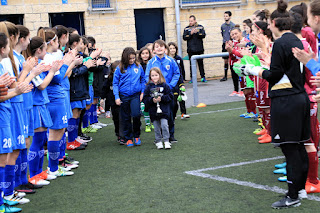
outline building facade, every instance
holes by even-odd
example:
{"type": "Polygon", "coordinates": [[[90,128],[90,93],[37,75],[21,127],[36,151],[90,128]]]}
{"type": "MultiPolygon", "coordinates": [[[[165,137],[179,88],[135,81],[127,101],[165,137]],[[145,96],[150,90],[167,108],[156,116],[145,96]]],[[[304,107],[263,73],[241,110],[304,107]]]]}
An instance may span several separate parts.
{"type": "MultiPolygon", "coordinates": [[[[13,20],[22,20],[24,25],[30,29],[32,36],[36,35],[36,32],[39,27],[49,26],[63,22],[67,25],[74,26],[87,35],[90,35],[96,38],[98,47],[102,47],[105,51],[109,51],[113,60],[119,59],[124,48],[128,46],[132,46],[136,49],[147,42],[151,42],[147,35],[149,34],[149,30],[155,34],[153,39],[160,38],[165,39],[166,42],[177,42],[175,4],[175,0],[109,0],[105,1],[97,0],[8,0],[4,1],[8,5],[0,5],[0,16],[1,20],[5,20],[9,18],[16,18],[13,20]],[[162,32],[153,32],[161,28],[162,32]]],[[[180,0],[181,38],[182,36],[184,27],[188,26],[188,20],[190,15],[195,15],[199,24],[204,25],[207,35],[204,41],[205,54],[221,52],[222,38],[220,32],[220,26],[224,22],[223,17],[224,11],[229,10],[233,13],[232,20],[234,23],[242,25],[243,20],[250,17],[256,10],[267,8],[272,12],[276,7],[276,2],[271,0],[212,0],[192,1],[180,0]]],[[[206,76],[211,77],[223,75],[223,60],[219,58],[204,59],[206,76]]],[[[187,56],[186,47],[186,42],[182,40],[182,48],[183,56],[187,56]]],[[[288,3],[290,7],[302,1],[293,1],[288,3]]]]}

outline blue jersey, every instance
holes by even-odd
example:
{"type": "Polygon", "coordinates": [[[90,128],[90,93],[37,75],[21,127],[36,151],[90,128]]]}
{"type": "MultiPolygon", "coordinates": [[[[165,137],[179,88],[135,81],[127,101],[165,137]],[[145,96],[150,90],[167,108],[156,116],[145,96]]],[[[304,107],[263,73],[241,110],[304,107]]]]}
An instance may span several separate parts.
{"type": "MultiPolygon", "coordinates": [[[[43,90],[38,89],[35,85],[32,91],[33,101],[33,105],[35,106],[39,106],[44,105],[50,102],[48,96],[47,90],[46,88],[43,90]]],[[[41,73],[39,76],[42,80],[46,77],[46,75],[45,73],[41,73]]]]}
{"type": "Polygon", "coordinates": [[[166,81],[166,82],[170,87],[172,89],[176,86],[180,77],[180,73],[179,68],[177,64],[174,59],[166,55],[160,59],[157,55],[148,61],[147,68],[146,67],[145,77],[147,82],[149,81],[149,77],[150,69],[154,67],[158,67],[162,73],[166,81]]]}
{"type": "MultiPolygon", "coordinates": [[[[10,127],[11,113],[11,105],[10,100],[7,100],[3,102],[0,102],[0,127],[10,127]]],[[[0,64],[0,75],[3,75],[5,72],[3,68],[2,64],[0,64]]]]}
{"type": "MultiPolygon", "coordinates": [[[[15,77],[19,78],[17,77],[19,76],[15,76],[11,62],[9,58],[6,58],[2,60],[1,63],[2,64],[4,69],[8,72],[10,76],[15,77]]],[[[22,103],[23,101],[23,96],[22,94],[17,96],[16,96],[10,99],[11,103],[22,103]]],[[[14,64],[16,67],[18,63],[19,65],[18,59],[15,57],[14,56],[15,64],[14,64]]]]}
{"type": "MultiPolygon", "coordinates": [[[[22,94],[23,98],[23,105],[25,110],[29,110],[33,108],[33,103],[32,92],[28,92],[30,93],[26,93],[22,94]]],[[[17,66],[19,70],[19,74],[21,72],[23,68],[23,64],[25,61],[25,60],[24,56],[20,54],[14,50],[13,51],[14,57],[16,57],[18,62],[19,62],[18,66],[17,66]]]]}
{"type": "Polygon", "coordinates": [[[143,69],[141,65],[140,65],[133,64],[128,66],[124,72],[125,73],[121,73],[119,66],[116,69],[114,74],[113,83],[113,92],[115,96],[115,99],[119,99],[120,94],[126,96],[130,96],[140,92],[143,93],[145,88],[145,77],[143,69]]]}

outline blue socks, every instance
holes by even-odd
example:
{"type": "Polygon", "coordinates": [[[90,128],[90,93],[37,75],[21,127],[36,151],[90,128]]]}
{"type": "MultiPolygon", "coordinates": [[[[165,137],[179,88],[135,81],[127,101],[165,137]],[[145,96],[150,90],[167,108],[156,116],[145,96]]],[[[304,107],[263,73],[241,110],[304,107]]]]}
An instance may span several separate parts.
{"type": "Polygon", "coordinates": [[[86,110],[84,115],[83,118],[83,128],[85,128],[89,126],[88,122],[89,124],[88,110],[86,110]]]}
{"type": "Polygon", "coordinates": [[[74,142],[77,137],[78,132],[78,128],[77,119],[73,118],[70,118],[68,124],[68,129],[67,127],[68,133],[68,140],[69,144],[70,142],[74,142]]]}
{"type": "Polygon", "coordinates": [[[42,159],[42,163],[43,161],[43,155],[44,153],[43,146],[46,140],[46,132],[35,132],[32,143],[30,147],[28,155],[28,159],[29,167],[30,177],[32,177],[38,174],[39,168],[40,166],[41,168],[42,171],[42,165],[40,162],[40,156],[42,159]]]}
{"type": "Polygon", "coordinates": [[[4,181],[2,185],[3,185],[4,191],[4,196],[8,196],[13,194],[14,190],[14,186],[15,172],[15,165],[6,165],[5,168],[5,172],[4,181]]]}
{"type": "Polygon", "coordinates": [[[21,185],[21,154],[19,154],[18,158],[17,158],[14,171],[15,173],[15,183],[14,187],[17,187],[21,185]]]}
{"type": "Polygon", "coordinates": [[[59,149],[60,151],[59,160],[62,160],[63,159],[65,155],[66,143],[66,133],[65,133],[62,138],[59,142],[59,149]]]}
{"type": "Polygon", "coordinates": [[[93,108],[93,110],[92,114],[93,118],[91,119],[93,119],[93,123],[98,123],[97,108],[97,104],[92,104],[93,108]]]}
{"type": "Polygon", "coordinates": [[[49,160],[48,167],[49,167],[51,172],[57,171],[58,170],[59,160],[60,151],[59,146],[60,141],[48,141],[47,146],[48,150],[49,160]]]}
{"type": "Polygon", "coordinates": [[[20,166],[21,174],[21,184],[24,185],[28,184],[27,172],[28,170],[28,158],[27,149],[22,149],[24,150],[20,150],[21,162],[20,166]]]}
{"type": "Polygon", "coordinates": [[[5,169],[4,167],[0,167],[0,196],[1,194],[0,199],[0,205],[4,204],[3,203],[3,201],[2,194],[3,190],[2,187],[3,189],[4,177],[5,169]]]}

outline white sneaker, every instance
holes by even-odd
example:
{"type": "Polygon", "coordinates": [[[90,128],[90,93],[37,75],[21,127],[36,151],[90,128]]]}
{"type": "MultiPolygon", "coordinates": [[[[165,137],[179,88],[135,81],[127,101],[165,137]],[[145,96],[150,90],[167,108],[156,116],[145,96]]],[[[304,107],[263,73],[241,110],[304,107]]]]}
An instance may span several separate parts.
{"type": "Polygon", "coordinates": [[[169,142],[164,142],[164,145],[165,149],[171,149],[171,143],[169,142]]]}
{"type": "Polygon", "coordinates": [[[78,136],[76,139],[76,141],[82,144],[87,145],[88,142],[90,142],[82,139],[78,136]]]}
{"type": "Polygon", "coordinates": [[[48,174],[47,175],[46,181],[47,180],[53,180],[57,178],[58,177],[48,174]]]}
{"type": "Polygon", "coordinates": [[[69,171],[65,171],[61,169],[61,167],[59,167],[59,169],[57,171],[53,172],[52,173],[49,169],[48,174],[58,176],[56,177],[66,176],[70,176],[74,174],[74,172],[69,171]]]}
{"type": "Polygon", "coordinates": [[[23,192],[19,192],[14,190],[14,194],[17,196],[21,197],[25,197],[26,195],[27,194],[23,192]]]}
{"type": "Polygon", "coordinates": [[[5,199],[5,200],[18,202],[20,204],[25,204],[30,202],[30,200],[26,198],[18,196],[17,194],[13,194],[11,195],[2,197],[5,199]]]}
{"type": "Polygon", "coordinates": [[[97,129],[101,129],[102,127],[96,124],[93,124],[89,126],[93,127],[91,128],[97,129]]]}
{"type": "Polygon", "coordinates": [[[298,194],[298,195],[300,199],[304,199],[308,198],[307,193],[305,189],[303,189],[299,191],[298,194]]]}
{"type": "Polygon", "coordinates": [[[97,123],[95,124],[98,125],[102,127],[105,127],[109,125],[102,123],[100,121],[97,123]]]}
{"type": "Polygon", "coordinates": [[[50,184],[50,182],[46,180],[40,179],[31,179],[33,178],[29,179],[29,182],[33,184],[33,185],[40,186],[45,186],[50,184]]]}
{"type": "Polygon", "coordinates": [[[190,118],[190,115],[186,114],[182,114],[181,117],[181,119],[190,118]]]}
{"type": "Polygon", "coordinates": [[[164,147],[163,148],[163,143],[161,142],[160,142],[156,143],[157,150],[158,149],[163,149],[164,147]]]}
{"type": "Polygon", "coordinates": [[[66,164],[66,167],[70,169],[74,169],[79,167],[79,165],[75,164],[66,164]]]}

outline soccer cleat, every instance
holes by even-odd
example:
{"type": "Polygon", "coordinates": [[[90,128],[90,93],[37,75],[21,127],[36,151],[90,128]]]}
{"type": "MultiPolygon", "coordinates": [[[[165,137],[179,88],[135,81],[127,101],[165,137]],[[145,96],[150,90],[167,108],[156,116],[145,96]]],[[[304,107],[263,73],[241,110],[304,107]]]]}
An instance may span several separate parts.
{"type": "Polygon", "coordinates": [[[96,122],[96,125],[103,127],[109,126],[107,125],[109,124],[101,123],[100,120],[97,124],[96,122]]]}
{"type": "Polygon", "coordinates": [[[247,116],[249,113],[247,112],[245,113],[244,113],[240,115],[239,116],[239,117],[243,117],[243,118],[247,116]]]}
{"type": "Polygon", "coordinates": [[[82,146],[81,145],[79,142],[75,141],[71,142],[68,142],[67,145],[67,150],[84,150],[85,148],[86,147],[82,146]]]}
{"type": "Polygon", "coordinates": [[[141,145],[141,141],[140,138],[134,138],[134,141],[135,145],[140,146],[141,145]]]}
{"type": "Polygon", "coordinates": [[[181,114],[181,119],[190,118],[190,115],[186,114],[181,114]]]}
{"type": "Polygon", "coordinates": [[[258,137],[258,140],[261,140],[265,138],[265,136],[266,138],[268,134],[263,134],[265,135],[260,135],[262,136],[258,137]]]}
{"type": "Polygon", "coordinates": [[[44,180],[52,180],[56,179],[56,176],[53,176],[48,174],[48,170],[46,170],[44,171],[39,174],[38,173],[39,178],[43,179],[44,180]]]}
{"type": "Polygon", "coordinates": [[[33,184],[33,185],[40,186],[45,186],[50,184],[50,182],[41,178],[39,175],[37,175],[29,179],[29,182],[33,184]]]}
{"type": "Polygon", "coordinates": [[[241,91],[237,94],[238,96],[239,97],[245,97],[243,91],[241,91]]]}
{"type": "Polygon", "coordinates": [[[194,82],[191,80],[187,83],[192,84],[194,82]]]}
{"type": "Polygon", "coordinates": [[[177,143],[178,141],[173,137],[171,138],[169,138],[169,142],[172,144],[173,143],[177,143]]]}
{"type": "Polygon", "coordinates": [[[109,111],[107,111],[105,115],[107,119],[108,118],[111,118],[111,112],[109,111]]]}
{"type": "Polygon", "coordinates": [[[101,113],[105,113],[105,111],[101,105],[99,108],[99,109],[101,113]]]}
{"type": "Polygon", "coordinates": [[[20,208],[14,207],[9,205],[5,203],[3,203],[0,207],[0,212],[9,213],[21,212],[23,210],[20,208]]]}
{"type": "Polygon", "coordinates": [[[92,137],[86,135],[82,133],[80,136],[77,137],[79,138],[85,142],[89,142],[92,141],[92,137]]]}
{"type": "Polygon", "coordinates": [[[247,116],[243,117],[247,119],[248,118],[254,118],[256,115],[252,112],[250,112],[247,116]]]}
{"type": "Polygon", "coordinates": [[[132,141],[133,140],[127,140],[126,144],[128,148],[129,147],[133,147],[134,145],[132,141]]]}
{"type": "Polygon", "coordinates": [[[83,132],[86,133],[96,133],[98,129],[95,129],[90,126],[87,127],[82,129],[83,132]]]}
{"type": "Polygon", "coordinates": [[[299,191],[298,194],[299,198],[302,199],[307,199],[308,198],[307,193],[305,189],[303,189],[299,191]]]}
{"type": "Polygon", "coordinates": [[[301,205],[300,199],[299,198],[297,199],[293,199],[288,196],[285,196],[284,198],[272,204],[271,207],[275,209],[280,209],[293,207],[297,207],[301,205]]]}
{"type": "Polygon", "coordinates": [[[285,161],[284,163],[274,165],[276,166],[274,167],[278,169],[285,168],[287,164],[286,163],[285,161]]]}
{"type": "Polygon", "coordinates": [[[278,169],[273,171],[274,174],[280,174],[287,175],[287,173],[286,168],[281,168],[283,169],[278,169]]]}
{"type": "Polygon", "coordinates": [[[28,188],[33,189],[39,189],[43,187],[41,186],[37,186],[29,182],[26,184],[25,184],[28,188]]]}
{"type": "Polygon", "coordinates": [[[151,128],[154,129],[154,125],[152,124],[151,123],[151,128]]]}
{"type": "Polygon", "coordinates": [[[262,129],[260,128],[261,131],[260,131],[254,134],[259,135],[263,135],[267,134],[267,130],[266,129],[262,129]]]}
{"type": "Polygon", "coordinates": [[[26,185],[21,185],[17,187],[14,189],[18,192],[23,192],[27,194],[33,194],[37,192],[33,189],[28,188],[26,185]]]}
{"type": "Polygon", "coordinates": [[[201,82],[207,83],[208,82],[204,76],[202,79],[201,77],[201,82]]]}
{"type": "Polygon", "coordinates": [[[120,137],[119,144],[122,145],[126,145],[126,143],[124,139],[120,137]]]}
{"type": "Polygon", "coordinates": [[[318,184],[314,184],[308,181],[307,180],[305,187],[305,189],[308,194],[313,193],[320,193],[320,182],[319,180],[318,184]]]}
{"type": "Polygon", "coordinates": [[[68,164],[64,161],[66,160],[63,160],[59,162],[59,165],[63,167],[68,168],[68,172],[69,171],[72,169],[78,168],[78,165],[76,164],[68,164]]]}
{"type": "Polygon", "coordinates": [[[99,125],[98,126],[95,122],[95,124],[91,124],[90,126],[95,129],[101,129],[103,127],[99,125]]]}
{"type": "Polygon", "coordinates": [[[287,182],[287,176],[283,176],[281,177],[280,178],[279,176],[278,181],[283,182],[287,182]]]}
{"type": "Polygon", "coordinates": [[[64,171],[60,166],[57,171],[53,172],[49,171],[48,174],[53,175],[59,177],[66,176],[70,176],[74,174],[74,172],[68,171],[64,171]]]}
{"type": "Polygon", "coordinates": [[[20,197],[25,197],[26,195],[26,193],[22,192],[18,192],[15,190],[14,189],[14,194],[20,197]]]}
{"type": "Polygon", "coordinates": [[[159,142],[155,144],[158,150],[159,149],[163,149],[164,147],[162,142],[159,142]]]}
{"type": "Polygon", "coordinates": [[[167,149],[171,149],[171,143],[169,142],[164,142],[164,148],[167,149]]]}
{"type": "Polygon", "coordinates": [[[148,124],[145,128],[145,132],[151,132],[151,126],[149,125],[148,124]]]}
{"type": "Polygon", "coordinates": [[[238,94],[238,92],[236,91],[234,91],[230,94],[229,95],[230,97],[235,96],[239,95],[238,94]]]}
{"type": "Polygon", "coordinates": [[[3,199],[3,203],[4,203],[10,206],[14,206],[19,204],[19,202],[15,201],[8,201],[10,200],[3,199]]]}
{"type": "Polygon", "coordinates": [[[28,199],[17,195],[17,193],[15,193],[13,194],[8,196],[4,196],[3,199],[10,201],[15,201],[19,203],[20,204],[25,204],[30,202],[30,200],[28,199]]]}
{"type": "Polygon", "coordinates": [[[253,133],[254,134],[258,133],[263,129],[260,128],[258,128],[254,130],[253,133]]]}
{"type": "Polygon", "coordinates": [[[80,161],[77,161],[71,157],[67,156],[63,159],[65,159],[65,163],[70,164],[77,164],[78,166],[79,162],[80,161]]]}
{"type": "Polygon", "coordinates": [[[97,110],[97,115],[100,115],[101,113],[98,108],[97,110]]]}
{"type": "Polygon", "coordinates": [[[263,138],[259,140],[259,143],[262,143],[260,144],[265,143],[271,143],[272,139],[270,135],[269,134],[265,134],[263,138]]]}

